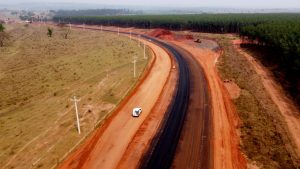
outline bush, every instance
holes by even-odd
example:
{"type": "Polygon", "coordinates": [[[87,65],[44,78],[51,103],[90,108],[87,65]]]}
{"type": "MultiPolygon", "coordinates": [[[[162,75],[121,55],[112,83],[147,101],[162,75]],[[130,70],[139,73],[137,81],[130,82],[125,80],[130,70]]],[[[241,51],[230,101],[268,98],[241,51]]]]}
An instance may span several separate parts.
{"type": "Polygon", "coordinates": [[[52,28],[48,28],[48,32],[47,33],[48,37],[52,37],[53,31],[53,29],[52,28]]]}

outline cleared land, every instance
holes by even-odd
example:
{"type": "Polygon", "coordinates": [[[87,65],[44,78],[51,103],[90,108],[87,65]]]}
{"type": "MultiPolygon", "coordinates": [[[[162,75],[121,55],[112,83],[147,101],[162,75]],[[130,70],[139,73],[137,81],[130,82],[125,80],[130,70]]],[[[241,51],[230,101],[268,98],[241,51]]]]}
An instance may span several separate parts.
{"type": "MultiPolygon", "coordinates": [[[[170,103],[175,94],[177,88],[178,74],[178,69],[172,68],[169,74],[169,76],[159,97],[156,101],[155,105],[152,109],[151,113],[145,119],[142,124],[133,137],[117,167],[118,169],[129,168],[137,168],[141,165],[141,160],[136,159],[142,159],[145,152],[149,149],[151,145],[151,141],[154,137],[162,122],[165,116],[170,103]]],[[[154,51],[158,51],[162,54],[163,50],[157,50],[159,47],[155,45],[152,45],[154,51]]],[[[173,66],[178,67],[174,58],[171,57],[173,68],[173,66]]]]}
{"type": "Polygon", "coordinates": [[[0,132],[0,167],[5,168],[50,168],[57,164],[64,156],[72,148],[88,135],[116,106],[134,85],[138,79],[133,79],[132,61],[134,56],[138,57],[137,71],[140,76],[148,61],[143,59],[143,49],[138,47],[137,43],[125,37],[114,34],[80,30],[72,30],[67,40],[63,36],[67,29],[54,27],[54,36],[50,38],[46,36],[47,31],[45,25],[27,26],[19,24],[7,26],[7,30],[12,37],[7,47],[0,48],[0,132]],[[79,105],[80,119],[82,126],[82,134],[78,136],[75,124],[75,117],[73,104],[69,99],[75,95],[81,98],[79,105]]]}
{"type": "Polygon", "coordinates": [[[261,62],[256,60],[252,53],[251,56],[249,53],[243,50],[240,46],[240,41],[238,40],[233,41],[233,42],[238,52],[239,51],[244,56],[253,67],[257,74],[259,74],[261,78],[262,83],[270,96],[272,100],[276,105],[277,106],[279,111],[280,111],[284,121],[285,121],[294,145],[295,146],[293,151],[292,152],[296,154],[298,154],[298,160],[294,159],[296,164],[300,163],[300,128],[300,115],[299,111],[297,107],[290,97],[288,97],[282,86],[278,83],[276,81],[273,73],[269,71],[266,67],[262,66],[261,62]]]}
{"type": "MultiPolygon", "coordinates": [[[[253,67],[249,63],[244,56],[241,55],[234,47],[231,41],[238,38],[231,35],[205,34],[195,33],[193,37],[200,38],[213,38],[218,42],[223,51],[218,63],[218,69],[225,84],[231,81],[231,83],[236,83],[240,90],[240,95],[233,100],[236,106],[241,123],[240,132],[242,150],[248,158],[249,164],[248,162],[249,167],[256,167],[270,169],[284,168],[289,169],[297,168],[297,156],[294,154],[293,145],[287,132],[286,125],[276,105],[272,100],[262,83],[260,75],[256,73],[253,67]]],[[[228,91],[232,93],[237,91],[228,91]]]]}
{"type": "MultiPolygon", "coordinates": [[[[199,44],[194,42],[188,35],[184,36],[180,35],[172,35],[172,33],[164,30],[156,30],[152,31],[146,30],[142,30],[130,29],[136,31],[134,32],[148,33],[153,36],[169,41],[185,49],[191,53],[199,63],[195,62],[196,67],[201,65],[204,69],[204,71],[208,79],[212,94],[213,109],[214,113],[213,118],[214,118],[213,122],[216,127],[214,130],[212,145],[214,145],[214,157],[211,158],[211,162],[213,161],[214,168],[220,168],[224,167],[229,168],[242,168],[246,166],[245,161],[239,150],[239,140],[235,128],[238,124],[238,120],[227,93],[222,85],[223,85],[218,76],[215,66],[216,60],[220,53],[215,51],[219,46],[214,41],[201,39],[202,43],[199,44]]],[[[199,126],[205,123],[199,121],[204,112],[201,108],[190,108],[193,110],[194,116],[187,118],[187,122],[180,142],[177,149],[177,153],[172,167],[177,168],[197,168],[201,163],[200,158],[201,160],[202,154],[198,152],[201,148],[203,151],[203,140],[208,141],[207,135],[203,137],[199,136],[194,138],[195,135],[201,133],[199,126]],[[192,126],[191,120],[194,122],[192,126]]],[[[142,127],[130,145],[125,157],[122,158],[125,162],[118,166],[121,167],[136,166],[137,161],[129,163],[129,159],[139,159],[139,156],[131,152],[134,149],[145,147],[147,145],[141,145],[140,141],[143,141],[142,136],[149,131],[142,127]]],[[[201,100],[198,96],[195,100],[195,102],[201,100]]],[[[148,121],[147,120],[144,126],[147,126],[148,121]]]]}
{"type": "MultiPolygon", "coordinates": [[[[134,91],[130,97],[125,100],[109,120],[105,124],[102,128],[100,128],[92,135],[88,141],[84,144],[61,164],[59,168],[65,169],[80,168],[98,169],[99,168],[111,169],[116,168],[121,161],[124,154],[133,138],[142,124],[149,115],[152,114],[154,107],[160,97],[169,76],[171,68],[171,61],[168,54],[162,49],[151,43],[144,41],[153,49],[156,58],[153,62],[152,68],[147,72],[147,76],[143,77],[143,80],[134,91]],[[132,108],[137,106],[140,107],[144,110],[139,118],[133,118],[131,115],[132,108]]],[[[168,105],[167,100],[165,105],[168,105]]],[[[136,158],[135,161],[140,160],[136,158]]]]}
{"type": "MultiPolygon", "coordinates": [[[[202,66],[207,79],[211,96],[212,122],[210,130],[211,136],[210,142],[212,146],[211,154],[211,168],[227,168],[225,169],[234,168],[245,168],[246,162],[239,149],[239,138],[235,129],[239,124],[239,120],[236,112],[228,95],[227,91],[225,91],[216,68],[216,61],[220,55],[218,49],[219,47],[217,43],[211,40],[201,39],[202,43],[196,43],[192,40],[174,41],[174,43],[190,52],[197,62],[196,63],[202,66]]],[[[178,151],[174,161],[175,168],[182,168],[185,166],[189,166],[193,163],[188,162],[188,153],[193,154],[196,146],[192,147],[190,142],[182,142],[178,147],[178,151]],[[180,160],[184,158],[187,160],[180,160]]],[[[191,126],[186,125],[187,130],[182,133],[186,135],[181,139],[184,140],[188,137],[194,137],[197,133],[191,132],[191,126]]],[[[200,116],[205,111],[197,109],[199,114],[198,116],[188,119],[189,124],[195,119],[197,121],[193,123],[199,122],[200,116]]],[[[209,138],[203,137],[199,142],[209,138]]],[[[198,138],[190,139],[191,140],[195,140],[198,138]]],[[[198,158],[202,156],[198,154],[198,158]]],[[[210,158],[206,157],[207,161],[210,158]]],[[[193,156],[197,156],[197,154],[193,156]]]]}

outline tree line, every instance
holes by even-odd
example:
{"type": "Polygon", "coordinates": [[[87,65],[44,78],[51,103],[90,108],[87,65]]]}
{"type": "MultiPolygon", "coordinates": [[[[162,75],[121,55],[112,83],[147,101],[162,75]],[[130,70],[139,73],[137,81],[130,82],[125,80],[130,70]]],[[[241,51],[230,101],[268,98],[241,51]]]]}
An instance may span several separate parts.
{"type": "Polygon", "coordinates": [[[290,94],[296,101],[296,103],[300,104],[300,20],[293,21],[280,21],[264,23],[255,26],[255,25],[248,26],[241,29],[240,36],[248,41],[253,42],[252,44],[255,44],[259,46],[263,46],[264,48],[268,48],[272,51],[273,55],[267,58],[267,57],[263,58],[273,62],[278,66],[277,70],[282,74],[279,78],[283,77],[287,83],[284,83],[290,94]]]}
{"type": "Polygon", "coordinates": [[[285,78],[289,83],[288,88],[292,96],[296,97],[296,102],[300,103],[300,21],[300,13],[280,13],[278,14],[204,14],[182,15],[144,15],[122,16],[61,16],[57,15],[52,19],[57,22],[62,21],[69,23],[111,26],[127,27],[146,28],[163,28],[171,30],[188,30],[200,32],[217,33],[238,33],[242,38],[247,39],[253,42],[259,42],[255,45],[265,46],[274,50],[276,50],[278,55],[267,59],[270,59],[277,63],[285,78]]]}
{"type": "Polygon", "coordinates": [[[69,15],[54,15],[53,20],[57,22],[59,21],[63,22],[79,24],[88,24],[110,26],[130,27],[145,28],[147,29],[152,28],[163,28],[173,30],[182,30],[186,29],[194,31],[208,32],[213,33],[239,33],[242,27],[250,25],[254,25],[255,26],[262,23],[273,21],[284,21],[288,20],[292,21],[296,20],[300,20],[300,14],[195,14],[191,15],[137,15],[115,16],[85,16],[79,15],[75,16],[69,15]]]}
{"type": "Polygon", "coordinates": [[[108,16],[125,15],[133,15],[142,14],[142,11],[134,11],[126,9],[90,9],[86,10],[58,10],[56,11],[52,10],[53,14],[57,16],[68,16],[66,17],[73,16],[108,16]]]}

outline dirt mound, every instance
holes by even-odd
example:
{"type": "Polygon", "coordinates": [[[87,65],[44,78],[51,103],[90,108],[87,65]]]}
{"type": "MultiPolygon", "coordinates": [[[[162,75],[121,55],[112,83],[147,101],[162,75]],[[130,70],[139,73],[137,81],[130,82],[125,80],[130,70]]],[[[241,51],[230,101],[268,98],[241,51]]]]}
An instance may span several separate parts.
{"type": "Polygon", "coordinates": [[[149,35],[155,37],[159,37],[167,35],[173,35],[173,33],[168,30],[161,29],[157,29],[149,33],[149,35]]]}
{"type": "Polygon", "coordinates": [[[224,83],[225,86],[231,98],[231,99],[235,99],[239,98],[241,90],[237,84],[231,80],[225,80],[224,83]]]}
{"type": "Polygon", "coordinates": [[[184,35],[185,37],[185,39],[189,40],[193,40],[193,38],[194,40],[193,35],[187,34],[189,35],[184,35]]]}
{"type": "Polygon", "coordinates": [[[157,29],[153,31],[148,34],[150,36],[156,37],[161,39],[168,40],[178,40],[176,41],[185,40],[193,40],[193,36],[191,35],[184,35],[176,34],[176,35],[171,32],[171,31],[163,29],[157,29]]]}
{"type": "Polygon", "coordinates": [[[175,40],[173,33],[171,31],[163,29],[157,29],[149,33],[149,35],[154,37],[166,40],[175,40]]]}

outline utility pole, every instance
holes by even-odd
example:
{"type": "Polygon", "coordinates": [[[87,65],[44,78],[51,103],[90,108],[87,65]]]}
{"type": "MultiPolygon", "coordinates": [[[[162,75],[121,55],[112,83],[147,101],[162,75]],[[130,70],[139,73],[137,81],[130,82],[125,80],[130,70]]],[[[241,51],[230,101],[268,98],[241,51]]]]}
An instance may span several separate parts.
{"type": "Polygon", "coordinates": [[[75,95],[73,100],[72,98],[72,101],[74,101],[76,114],[77,121],[77,125],[78,133],[81,134],[80,126],[79,115],[77,104],[78,101],[81,101],[77,99],[75,95]]]}
{"type": "Polygon", "coordinates": [[[144,49],[144,59],[148,59],[146,57],[146,47],[145,42],[143,47],[144,49]]]}
{"type": "Polygon", "coordinates": [[[120,30],[118,26],[118,37],[120,34],[120,30]]]}
{"type": "Polygon", "coordinates": [[[134,66],[134,78],[136,78],[136,65],[137,61],[135,57],[134,58],[133,62],[134,66]]]}
{"type": "Polygon", "coordinates": [[[141,44],[140,37],[142,36],[138,35],[138,45],[140,48],[141,44]]]}
{"type": "Polygon", "coordinates": [[[130,29],[130,41],[132,38],[132,31],[130,29]]]}

